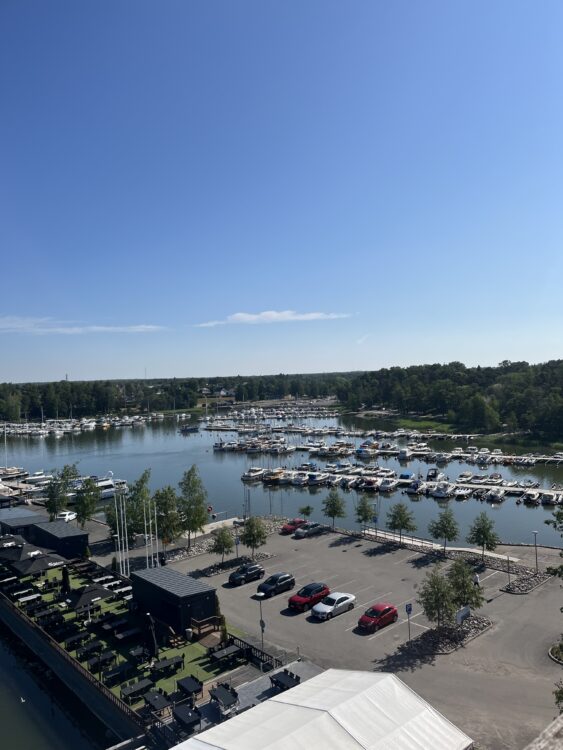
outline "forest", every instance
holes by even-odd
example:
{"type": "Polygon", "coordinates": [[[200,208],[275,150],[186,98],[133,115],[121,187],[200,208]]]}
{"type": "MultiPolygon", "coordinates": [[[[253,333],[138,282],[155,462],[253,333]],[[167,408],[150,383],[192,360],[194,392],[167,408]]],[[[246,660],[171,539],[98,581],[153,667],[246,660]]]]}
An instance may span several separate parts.
{"type": "Polygon", "coordinates": [[[269,399],[336,396],[344,411],[357,411],[363,408],[384,408],[405,415],[422,415],[443,421],[456,429],[475,432],[524,431],[553,441],[563,436],[563,360],[554,360],[540,364],[504,361],[495,367],[467,367],[460,362],[384,368],[377,371],[205,378],[178,378],[151,380],[62,381],[47,383],[0,384],[0,420],[13,421],[92,416],[120,412],[139,412],[190,409],[220,393],[239,403],[269,399]]]}

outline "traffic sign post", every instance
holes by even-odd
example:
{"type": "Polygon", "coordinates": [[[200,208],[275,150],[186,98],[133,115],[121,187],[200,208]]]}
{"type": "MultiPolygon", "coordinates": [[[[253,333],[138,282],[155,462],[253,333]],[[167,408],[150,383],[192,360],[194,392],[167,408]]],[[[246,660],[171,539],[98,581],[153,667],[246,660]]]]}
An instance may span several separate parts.
{"type": "Polygon", "coordinates": [[[239,552],[239,548],[240,540],[237,533],[235,539],[236,557],[238,560],[239,552]]]}
{"type": "Polygon", "coordinates": [[[407,603],[405,607],[408,621],[408,640],[410,643],[411,639],[410,616],[412,612],[412,603],[407,603]]]}

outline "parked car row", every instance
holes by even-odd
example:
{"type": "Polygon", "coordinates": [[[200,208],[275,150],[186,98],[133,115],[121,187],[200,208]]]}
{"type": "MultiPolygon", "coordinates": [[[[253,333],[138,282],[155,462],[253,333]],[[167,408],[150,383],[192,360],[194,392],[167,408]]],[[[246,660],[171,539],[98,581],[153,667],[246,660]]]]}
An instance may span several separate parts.
{"type": "MultiPolygon", "coordinates": [[[[357,599],[354,594],[342,592],[332,592],[326,583],[319,582],[312,582],[304,586],[288,599],[288,608],[300,612],[311,611],[312,616],[322,621],[329,620],[338,615],[353,610],[357,599]]],[[[380,628],[398,621],[398,612],[395,606],[387,602],[379,602],[368,608],[358,621],[358,627],[360,631],[372,633],[377,632],[380,628]]],[[[257,586],[257,594],[267,598],[295,588],[295,579],[292,574],[285,572],[278,572],[273,574],[257,586]]],[[[258,563],[250,563],[241,566],[230,574],[229,583],[235,586],[261,579],[265,576],[265,569],[258,563]]]]}

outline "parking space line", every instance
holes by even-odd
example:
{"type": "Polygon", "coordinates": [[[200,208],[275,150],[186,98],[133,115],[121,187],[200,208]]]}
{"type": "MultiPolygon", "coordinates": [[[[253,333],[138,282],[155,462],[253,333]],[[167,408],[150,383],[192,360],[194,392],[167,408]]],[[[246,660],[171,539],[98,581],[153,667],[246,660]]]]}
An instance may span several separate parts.
{"type": "Polygon", "coordinates": [[[421,552],[417,552],[417,553],[412,554],[407,557],[397,561],[393,563],[394,565],[401,564],[415,558],[420,556],[421,552]]]}
{"type": "MultiPolygon", "coordinates": [[[[365,602],[355,605],[355,609],[362,607],[369,603],[374,602],[391,594],[393,592],[386,592],[371,598],[365,602]]],[[[353,625],[345,629],[345,632],[349,631],[356,627],[356,625],[353,625]]]]}
{"type": "MultiPolygon", "coordinates": [[[[497,570],[495,570],[495,571],[484,577],[480,579],[481,582],[486,580],[491,577],[501,572],[501,571],[497,570]]],[[[503,571],[502,572],[506,572],[504,571],[503,571]]]]}
{"type": "MultiPolygon", "coordinates": [[[[406,623],[408,621],[405,619],[401,619],[396,622],[381,629],[368,638],[368,640],[372,640],[383,633],[387,632],[393,628],[400,624],[406,623]]],[[[422,610],[410,618],[411,622],[417,617],[423,614],[422,610]]]]}

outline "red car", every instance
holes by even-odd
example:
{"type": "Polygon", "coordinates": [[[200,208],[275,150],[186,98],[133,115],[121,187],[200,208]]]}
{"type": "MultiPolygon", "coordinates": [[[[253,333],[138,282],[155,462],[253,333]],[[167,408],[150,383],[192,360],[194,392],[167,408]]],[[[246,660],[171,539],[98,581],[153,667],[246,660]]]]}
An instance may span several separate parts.
{"type": "Polygon", "coordinates": [[[287,523],[282,526],[280,533],[286,535],[290,535],[294,533],[296,529],[303,525],[306,521],[302,518],[294,518],[287,523]]]}
{"type": "Polygon", "coordinates": [[[330,589],[325,583],[310,583],[302,588],[295,594],[289,598],[288,603],[289,608],[301,611],[307,611],[313,606],[322,600],[326,596],[330,594],[330,589]]]}
{"type": "Polygon", "coordinates": [[[362,630],[370,632],[375,632],[384,626],[397,621],[398,617],[398,612],[396,607],[389,603],[376,603],[371,607],[361,616],[358,622],[358,627],[362,630]]]}

